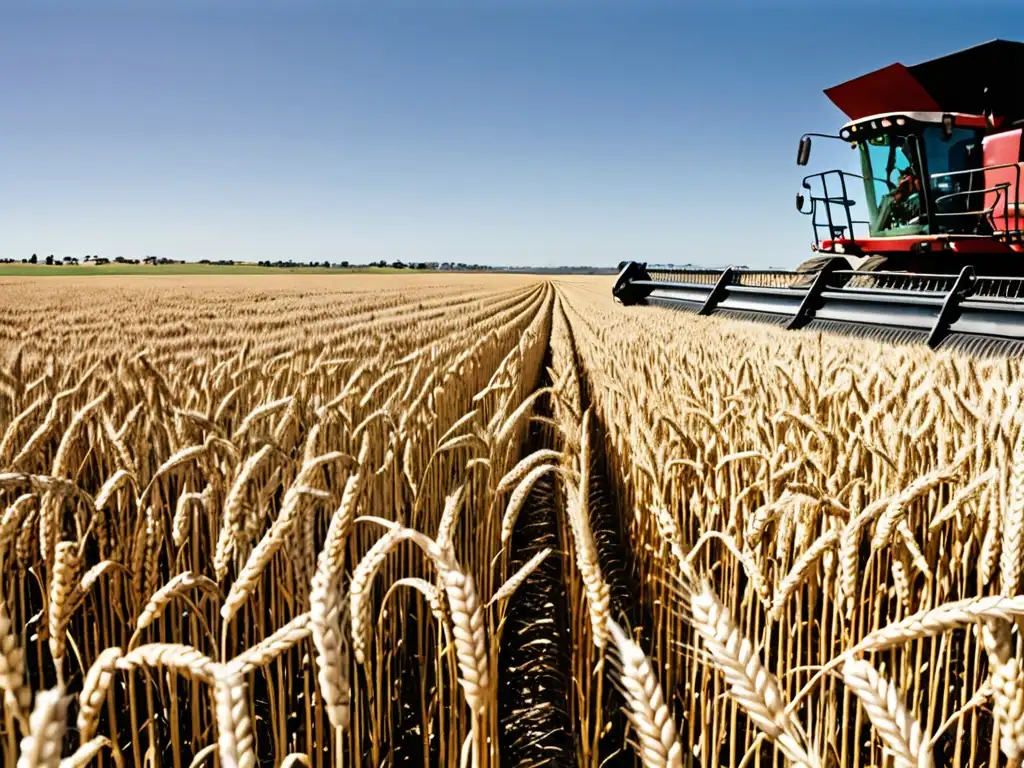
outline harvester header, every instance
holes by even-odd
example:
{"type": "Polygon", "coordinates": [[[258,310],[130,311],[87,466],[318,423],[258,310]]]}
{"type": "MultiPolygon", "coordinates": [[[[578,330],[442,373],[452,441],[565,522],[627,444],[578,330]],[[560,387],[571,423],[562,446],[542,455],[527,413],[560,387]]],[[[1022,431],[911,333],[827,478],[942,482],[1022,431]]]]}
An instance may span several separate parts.
{"type": "Polygon", "coordinates": [[[824,90],[850,120],[835,134],[808,133],[801,137],[796,160],[800,167],[809,164],[812,136],[845,142],[857,151],[859,172],[835,169],[805,175],[795,201],[799,213],[811,219],[813,256],[791,271],[649,269],[633,262],[623,268],[612,293],[623,304],[658,304],[705,314],[720,314],[795,328],[805,327],[946,348],[955,346],[979,354],[1024,354],[1024,211],[1020,207],[1021,173],[1024,163],[1024,85],[1024,43],[996,40],[911,66],[895,63],[824,90]]]}

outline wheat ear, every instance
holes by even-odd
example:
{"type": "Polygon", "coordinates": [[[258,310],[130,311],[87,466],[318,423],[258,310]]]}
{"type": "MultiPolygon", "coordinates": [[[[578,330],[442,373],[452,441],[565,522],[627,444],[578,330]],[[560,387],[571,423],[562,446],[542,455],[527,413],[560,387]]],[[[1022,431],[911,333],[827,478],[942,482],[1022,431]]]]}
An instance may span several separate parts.
{"type": "Polygon", "coordinates": [[[1019,657],[1015,654],[1010,622],[1000,619],[987,619],[980,622],[980,628],[983,644],[988,655],[990,680],[993,688],[993,713],[999,722],[999,746],[1011,764],[1019,764],[1024,753],[1024,676],[1019,657]]]}
{"type": "Polygon", "coordinates": [[[334,728],[348,728],[350,716],[349,659],[343,633],[342,617],[346,615],[348,606],[344,605],[340,594],[341,578],[345,567],[346,549],[354,515],[366,483],[367,475],[365,470],[369,449],[368,433],[364,433],[357,461],[359,466],[346,480],[340,505],[332,517],[311,584],[309,624],[316,653],[317,679],[329,720],[334,728]]]}
{"type": "Polygon", "coordinates": [[[301,499],[305,497],[312,497],[326,500],[330,498],[330,493],[300,483],[302,473],[285,495],[281,511],[269,530],[253,550],[233,584],[225,601],[221,608],[221,614],[226,625],[241,608],[255,589],[258,581],[267,565],[284,544],[295,524],[301,499]]]}
{"type": "Polygon", "coordinates": [[[801,556],[783,580],[775,594],[771,614],[773,619],[777,621],[782,617],[786,601],[801,585],[823,555],[838,546],[841,533],[840,529],[834,529],[819,537],[801,556]]]}
{"type": "Polygon", "coordinates": [[[49,647],[55,663],[59,666],[64,654],[66,638],[65,630],[70,617],[70,603],[72,594],[77,583],[77,572],[79,565],[77,547],[74,543],[65,541],[58,544],[55,551],[55,563],[52,575],[49,597],[48,615],[49,647]]]}
{"type": "Polygon", "coordinates": [[[960,474],[962,466],[973,453],[976,448],[972,445],[961,449],[950,464],[939,468],[917,478],[905,489],[890,501],[877,521],[872,541],[872,551],[881,550],[890,537],[896,525],[906,514],[907,506],[943,483],[955,480],[960,474]]]}
{"type": "Polygon", "coordinates": [[[747,713],[749,718],[779,745],[790,759],[806,766],[818,766],[819,762],[802,745],[799,729],[786,710],[776,678],[762,666],[758,656],[749,640],[741,635],[728,612],[706,580],[702,580],[691,596],[691,609],[694,628],[704,642],[716,667],[721,670],[730,686],[731,694],[747,713]]]}
{"type": "Polygon", "coordinates": [[[77,719],[77,725],[83,741],[90,739],[95,731],[100,714],[100,709],[105,698],[116,669],[116,663],[123,656],[119,647],[110,647],[101,652],[87,672],[79,698],[79,711],[77,719]]]}
{"type": "Polygon", "coordinates": [[[251,719],[248,710],[248,697],[245,683],[241,674],[229,669],[220,671],[217,675],[214,684],[214,696],[218,734],[218,751],[222,768],[253,768],[257,765],[251,719]]]}
{"type": "Polygon", "coordinates": [[[124,469],[118,469],[105,481],[100,491],[95,498],[95,511],[101,512],[115,492],[127,481],[135,484],[136,480],[134,474],[128,470],[124,469]]]}
{"type": "Polygon", "coordinates": [[[253,475],[270,456],[274,449],[271,445],[266,445],[247,459],[240,469],[225,499],[222,525],[215,548],[214,567],[218,580],[222,580],[226,575],[232,555],[235,551],[237,541],[242,535],[245,499],[249,481],[253,475]]]}
{"type": "Polygon", "coordinates": [[[31,704],[31,690],[25,683],[24,650],[20,647],[17,634],[13,630],[12,622],[2,595],[0,595],[0,690],[4,692],[5,703],[20,717],[24,717],[31,704]]]}
{"type": "Polygon", "coordinates": [[[1024,429],[1021,429],[1013,454],[1009,484],[1008,504],[1002,519],[1002,541],[1000,561],[1000,590],[1003,595],[1010,596],[1017,594],[1020,581],[1022,552],[1021,548],[1024,535],[1024,429]]]}
{"type": "Polygon", "coordinates": [[[266,666],[280,655],[310,636],[310,616],[307,612],[294,618],[272,634],[234,658],[228,665],[232,670],[244,675],[248,674],[258,668],[266,666]]]}
{"type": "Polygon", "coordinates": [[[458,521],[459,514],[465,501],[466,485],[464,482],[446,496],[441,519],[438,528],[436,540],[441,548],[448,548],[452,546],[454,530],[458,521]]]}
{"type": "Polygon", "coordinates": [[[110,747],[111,743],[107,737],[101,736],[97,736],[81,744],[77,750],[68,758],[61,760],[60,764],[60,768],[84,768],[92,762],[102,749],[110,747]]]}
{"type": "Polygon", "coordinates": [[[562,458],[562,454],[558,451],[550,449],[540,449],[528,455],[522,459],[500,480],[495,489],[496,494],[504,493],[514,488],[537,466],[544,463],[557,462],[562,458]]]}
{"type": "Polygon", "coordinates": [[[537,481],[547,473],[561,471],[558,466],[550,464],[543,464],[533,467],[520,479],[510,496],[501,523],[501,541],[504,546],[510,541],[519,514],[529,495],[537,481]]]}
{"type": "Polygon", "coordinates": [[[932,518],[928,525],[929,532],[933,532],[939,529],[945,523],[956,515],[963,506],[978,498],[992,482],[996,475],[995,468],[986,471],[979,475],[966,486],[956,492],[949,502],[932,518]]]}
{"type": "Polygon", "coordinates": [[[30,493],[21,495],[9,505],[0,520],[0,562],[6,553],[7,547],[16,534],[22,522],[24,510],[36,496],[30,493]]]}
{"type": "Polygon", "coordinates": [[[448,598],[455,641],[456,655],[460,671],[459,683],[463,688],[466,701],[472,711],[479,716],[483,715],[489,691],[489,663],[483,607],[478,598],[473,577],[461,569],[454,559],[435,557],[435,563],[440,572],[441,580],[448,598]]]}
{"type": "Polygon", "coordinates": [[[313,578],[310,593],[309,629],[313,637],[316,654],[317,676],[324,705],[332,726],[336,728],[348,728],[350,715],[350,695],[348,681],[348,658],[344,655],[342,629],[340,618],[344,610],[339,594],[338,580],[333,575],[332,571],[318,568],[313,578]]]}
{"type": "Polygon", "coordinates": [[[970,625],[982,619],[1002,619],[1009,622],[1015,617],[1024,616],[1024,595],[1009,598],[1001,596],[978,597],[945,603],[930,610],[923,610],[900,621],[875,630],[864,636],[848,653],[884,650],[902,645],[916,639],[933,636],[970,625]]]}
{"type": "Polygon", "coordinates": [[[411,531],[395,525],[367,551],[354,570],[349,589],[350,602],[349,607],[353,650],[358,664],[367,664],[367,651],[370,639],[370,601],[374,578],[390,552],[402,541],[410,538],[411,531]]]}
{"type": "MultiPolygon", "coordinates": [[[[488,648],[484,608],[479,599],[472,575],[462,570],[450,549],[443,549],[422,533],[379,518],[363,518],[389,527],[388,537],[395,536],[400,540],[409,539],[421,548],[437,569],[448,600],[452,621],[457,663],[460,670],[459,684],[463,687],[466,703],[477,717],[483,715],[491,692],[488,648]]],[[[353,623],[353,637],[355,643],[356,633],[353,623]]],[[[356,597],[353,586],[353,603],[356,597]]],[[[353,622],[357,616],[353,611],[353,622]]]]}
{"type": "Polygon", "coordinates": [[[856,696],[865,710],[876,731],[889,751],[893,754],[896,768],[930,768],[933,763],[927,740],[923,735],[919,722],[907,709],[894,686],[878,673],[870,663],[862,660],[847,659],[843,669],[843,679],[845,684],[856,696]]]}
{"type": "Polygon", "coordinates": [[[745,533],[745,537],[749,546],[758,546],[768,525],[780,516],[786,507],[794,501],[794,497],[786,493],[781,499],[761,505],[753,513],[745,533]]]}
{"type": "Polygon", "coordinates": [[[673,557],[681,575],[685,577],[688,581],[692,581],[695,575],[687,559],[687,547],[676,521],[672,514],[664,504],[659,502],[650,506],[650,510],[653,516],[660,535],[664,541],[668,544],[670,553],[673,557]]]}
{"type": "Polygon", "coordinates": [[[204,576],[196,576],[190,571],[186,571],[172,578],[163,586],[153,594],[139,616],[136,627],[136,633],[140,632],[145,629],[157,619],[173,598],[183,595],[193,589],[198,589],[208,594],[219,595],[220,591],[215,582],[204,576]]]}
{"type": "Polygon", "coordinates": [[[246,434],[253,424],[260,419],[266,416],[271,415],[284,408],[290,405],[294,398],[293,396],[287,396],[278,400],[263,404],[253,409],[250,413],[246,415],[238,429],[232,434],[232,439],[236,439],[246,434]]]}
{"type": "Polygon", "coordinates": [[[189,492],[181,495],[178,499],[172,522],[172,539],[175,546],[182,547],[190,530],[189,504],[197,504],[204,508],[204,495],[200,492],[189,492]]]}
{"type": "Polygon", "coordinates": [[[628,717],[639,738],[638,751],[644,768],[683,768],[682,749],[671,712],[665,701],[661,687],[644,652],[615,622],[610,620],[607,626],[613,642],[615,663],[620,686],[628,705],[628,717]]]}
{"type": "Polygon", "coordinates": [[[496,591],[488,602],[488,606],[494,603],[511,598],[518,589],[551,553],[553,549],[549,547],[537,553],[515,573],[507,579],[503,585],[496,591]]]}
{"type": "Polygon", "coordinates": [[[137,647],[116,661],[117,670],[130,671],[140,668],[166,668],[186,677],[208,683],[213,683],[217,666],[214,662],[194,647],[171,643],[153,643],[137,647]]]}
{"type": "Polygon", "coordinates": [[[42,691],[36,694],[35,704],[29,720],[30,728],[20,742],[21,753],[17,763],[17,768],[59,768],[61,748],[66,725],[67,700],[63,686],[59,685],[53,689],[42,691]]]}

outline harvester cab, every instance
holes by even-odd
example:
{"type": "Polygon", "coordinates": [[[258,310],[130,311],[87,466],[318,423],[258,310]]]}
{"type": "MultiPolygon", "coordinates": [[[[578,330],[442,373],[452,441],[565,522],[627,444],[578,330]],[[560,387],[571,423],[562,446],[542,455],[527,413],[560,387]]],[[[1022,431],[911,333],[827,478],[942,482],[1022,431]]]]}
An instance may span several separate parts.
{"type": "Polygon", "coordinates": [[[727,268],[723,270],[684,269],[627,262],[613,286],[613,298],[624,305],[659,305],[698,313],[896,341],[967,350],[975,354],[1024,355],[1024,214],[1020,207],[1024,120],[1024,43],[996,40],[912,66],[896,63],[825,90],[825,94],[849,119],[836,135],[807,133],[799,141],[797,165],[808,166],[814,137],[846,142],[856,153],[856,170],[833,169],[805,175],[796,201],[798,210],[811,219],[813,256],[791,271],[727,268]]]}
{"type": "Polygon", "coordinates": [[[1024,249],[1019,205],[1024,97],[1014,75],[1024,67],[1024,43],[995,41],[910,67],[897,63],[826,90],[825,95],[850,118],[836,136],[809,133],[800,139],[797,164],[808,165],[812,136],[842,140],[857,151],[858,172],[835,169],[805,176],[797,208],[811,219],[814,249],[819,256],[838,255],[846,257],[852,266],[901,271],[955,273],[968,264],[989,274],[1024,274],[1024,259],[1013,256],[1024,249]],[[866,210],[858,216],[852,194],[861,190],[866,210]]]}

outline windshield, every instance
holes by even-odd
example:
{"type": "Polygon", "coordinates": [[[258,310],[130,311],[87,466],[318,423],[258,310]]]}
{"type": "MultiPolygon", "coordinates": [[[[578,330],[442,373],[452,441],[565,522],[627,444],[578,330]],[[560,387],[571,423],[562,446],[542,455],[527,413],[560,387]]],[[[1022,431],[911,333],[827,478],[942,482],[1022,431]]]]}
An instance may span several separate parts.
{"type": "Polygon", "coordinates": [[[977,130],[957,127],[947,139],[940,125],[928,125],[917,134],[885,134],[860,142],[861,160],[870,218],[871,236],[888,236],[951,232],[972,232],[977,230],[982,203],[980,189],[984,186],[977,173],[965,172],[980,167],[981,136],[977,130]],[[928,201],[922,196],[922,153],[928,180],[926,190],[928,201]],[[930,202],[932,221],[929,228],[928,211],[930,202]]]}
{"type": "Polygon", "coordinates": [[[921,189],[919,165],[915,143],[909,135],[885,134],[860,142],[862,167],[870,216],[870,232],[874,236],[922,234],[926,231],[924,202],[920,196],[921,189]]]}

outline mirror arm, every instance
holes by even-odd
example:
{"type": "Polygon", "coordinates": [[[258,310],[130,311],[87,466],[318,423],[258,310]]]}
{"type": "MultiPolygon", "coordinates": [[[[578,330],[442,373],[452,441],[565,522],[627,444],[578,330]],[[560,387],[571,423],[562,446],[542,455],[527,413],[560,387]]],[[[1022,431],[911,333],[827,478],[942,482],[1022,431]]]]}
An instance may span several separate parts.
{"type": "Polygon", "coordinates": [[[810,132],[802,135],[799,143],[799,147],[797,159],[797,165],[804,166],[808,163],[811,151],[811,137],[817,137],[822,138],[843,140],[841,136],[814,132],[810,132]]]}

